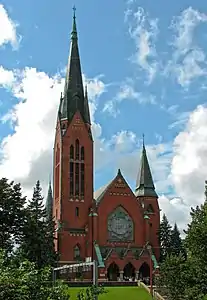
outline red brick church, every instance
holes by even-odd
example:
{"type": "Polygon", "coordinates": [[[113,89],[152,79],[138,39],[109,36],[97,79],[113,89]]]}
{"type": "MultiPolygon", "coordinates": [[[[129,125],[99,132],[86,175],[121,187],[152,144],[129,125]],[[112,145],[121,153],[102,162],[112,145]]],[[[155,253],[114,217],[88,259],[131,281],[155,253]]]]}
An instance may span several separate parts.
{"type": "Polygon", "coordinates": [[[99,267],[99,279],[121,280],[125,277],[149,277],[150,269],[155,269],[159,258],[159,244],[157,233],[160,222],[160,212],[157,193],[156,193],[150,169],[144,144],[142,151],[135,192],[129,186],[120,169],[112,180],[94,193],[94,147],[91,125],[87,89],[83,85],[75,15],[74,14],[71,38],[71,45],[65,82],[64,92],[61,96],[58,113],[54,145],[53,186],[53,198],[51,186],[48,193],[47,206],[51,208],[56,222],[56,232],[55,247],[60,255],[59,264],[70,264],[88,259],[97,260],[99,267]]]}

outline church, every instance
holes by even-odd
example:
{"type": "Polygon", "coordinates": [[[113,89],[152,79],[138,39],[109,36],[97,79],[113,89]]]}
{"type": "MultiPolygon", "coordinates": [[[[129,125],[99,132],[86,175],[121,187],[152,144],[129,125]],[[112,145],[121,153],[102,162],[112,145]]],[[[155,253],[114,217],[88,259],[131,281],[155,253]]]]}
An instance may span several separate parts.
{"type": "MultiPolygon", "coordinates": [[[[59,266],[95,259],[98,263],[99,279],[115,281],[130,277],[136,279],[143,277],[149,277],[156,268],[159,257],[159,242],[157,234],[160,222],[160,211],[158,201],[158,196],[155,189],[144,143],[142,150],[140,165],[137,178],[135,192],[130,187],[119,168],[115,177],[94,193],[94,146],[91,125],[87,89],[83,85],[77,33],[76,18],[74,13],[71,37],[71,44],[63,95],[61,94],[56,127],[54,146],[53,177],[53,194],[50,186],[46,206],[51,208],[56,225],[55,247],[59,255],[59,266]]],[[[90,274],[83,275],[90,278],[90,274]]]]}

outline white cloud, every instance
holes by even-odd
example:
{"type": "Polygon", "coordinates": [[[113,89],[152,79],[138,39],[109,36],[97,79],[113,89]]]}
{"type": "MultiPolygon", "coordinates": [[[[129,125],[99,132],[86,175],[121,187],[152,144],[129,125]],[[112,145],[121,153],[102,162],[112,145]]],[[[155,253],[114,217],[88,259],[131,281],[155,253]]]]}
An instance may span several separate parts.
{"type": "Polygon", "coordinates": [[[129,79],[128,79],[120,85],[120,88],[116,95],[113,99],[106,102],[103,109],[103,112],[107,112],[113,116],[114,117],[116,117],[120,112],[118,106],[122,101],[127,100],[134,100],[138,102],[136,103],[143,104],[153,104],[151,105],[157,104],[155,96],[150,94],[146,94],[139,92],[135,90],[134,85],[135,85],[133,81],[129,79]]]}
{"type": "Polygon", "coordinates": [[[5,70],[1,65],[0,68],[0,86],[5,88],[9,88],[9,87],[14,81],[15,80],[14,75],[12,71],[5,70]]]}
{"type": "MultiPolygon", "coordinates": [[[[3,70],[6,74],[10,74],[8,81],[2,80],[0,84],[5,86],[5,81],[10,86],[12,93],[19,101],[7,114],[4,121],[9,120],[13,123],[13,128],[14,132],[3,139],[1,143],[1,149],[0,176],[4,176],[21,182],[26,193],[30,193],[37,179],[40,179],[44,188],[47,185],[49,176],[52,171],[52,153],[57,113],[61,91],[63,90],[63,84],[64,80],[58,75],[50,78],[45,72],[39,72],[34,68],[25,68],[24,70],[13,73],[7,70],[3,70]]],[[[88,80],[88,93],[91,100],[91,104],[95,106],[95,98],[103,92],[104,88],[104,83],[96,78],[88,80]]],[[[93,124],[95,130],[98,134],[98,124],[93,124]]],[[[92,113],[92,121],[95,109],[92,113]]]]}
{"type": "Polygon", "coordinates": [[[0,29],[1,27],[0,34],[0,46],[5,45],[3,44],[11,43],[11,44],[15,49],[18,45],[18,40],[16,30],[17,24],[9,17],[8,13],[2,4],[0,4],[0,29]]]}
{"type": "Polygon", "coordinates": [[[158,19],[150,19],[148,15],[144,12],[143,8],[139,7],[135,13],[129,8],[125,14],[125,20],[129,25],[129,33],[135,44],[136,52],[133,56],[133,61],[142,69],[146,72],[147,76],[147,82],[150,84],[153,80],[157,72],[158,68],[158,64],[156,58],[157,55],[155,46],[155,42],[157,38],[158,32],[158,19]]]}
{"type": "Polygon", "coordinates": [[[172,59],[169,63],[165,70],[166,74],[170,73],[174,74],[179,84],[183,87],[188,88],[191,82],[197,78],[206,75],[206,59],[205,52],[201,49],[197,43],[196,38],[195,31],[198,26],[203,23],[207,23],[207,15],[196,10],[194,10],[191,6],[182,12],[180,16],[174,17],[172,22],[171,27],[174,33],[174,37],[172,45],[174,50],[172,59]]]}

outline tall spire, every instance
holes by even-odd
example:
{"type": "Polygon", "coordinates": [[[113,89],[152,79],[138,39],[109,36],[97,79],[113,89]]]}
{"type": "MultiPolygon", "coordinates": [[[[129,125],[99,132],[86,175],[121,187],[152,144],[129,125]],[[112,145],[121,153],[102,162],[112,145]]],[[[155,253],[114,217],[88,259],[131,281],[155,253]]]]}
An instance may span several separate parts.
{"type": "Polygon", "coordinates": [[[143,145],[141,158],[140,167],[136,183],[136,187],[135,192],[136,196],[147,196],[158,197],[156,192],[155,189],[149,164],[145,147],[144,138],[144,134],[143,136],[143,145]]]}
{"type": "Polygon", "coordinates": [[[62,103],[60,109],[60,119],[66,119],[70,122],[77,111],[79,111],[82,117],[84,122],[88,123],[88,114],[86,102],[84,95],[81,67],[79,52],[78,45],[78,39],[76,21],[76,15],[75,13],[76,9],[74,6],[73,11],[74,11],[73,16],[73,22],[71,36],[71,41],[70,52],[68,60],[67,70],[65,82],[64,93],[62,103]]]}
{"type": "Polygon", "coordinates": [[[46,204],[46,208],[47,216],[48,218],[52,217],[53,201],[52,189],[51,184],[51,180],[49,180],[48,195],[47,194],[46,204]]]}

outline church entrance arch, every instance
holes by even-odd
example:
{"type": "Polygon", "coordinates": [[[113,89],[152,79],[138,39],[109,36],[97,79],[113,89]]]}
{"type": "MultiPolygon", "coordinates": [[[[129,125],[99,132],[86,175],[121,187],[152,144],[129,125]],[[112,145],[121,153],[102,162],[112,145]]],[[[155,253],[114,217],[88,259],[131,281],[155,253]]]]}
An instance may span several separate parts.
{"type": "Polygon", "coordinates": [[[117,281],[119,276],[119,268],[117,264],[113,262],[114,263],[111,263],[107,270],[107,277],[109,281],[117,281]]]}
{"type": "Polygon", "coordinates": [[[135,269],[133,265],[132,265],[130,262],[126,264],[123,271],[124,271],[124,274],[123,275],[125,280],[134,280],[135,278],[135,269]]]}
{"type": "Polygon", "coordinates": [[[145,261],[141,266],[139,270],[139,278],[145,282],[149,280],[150,274],[150,268],[149,266],[145,261]]]}

